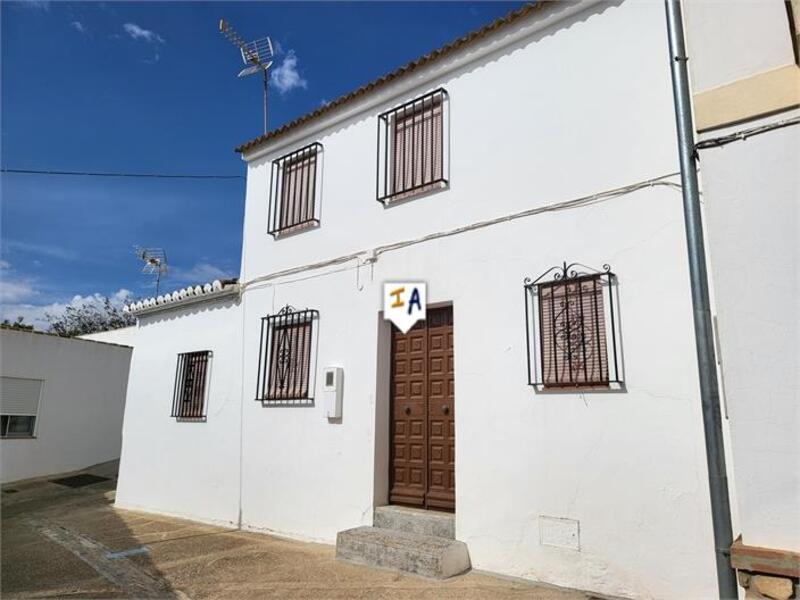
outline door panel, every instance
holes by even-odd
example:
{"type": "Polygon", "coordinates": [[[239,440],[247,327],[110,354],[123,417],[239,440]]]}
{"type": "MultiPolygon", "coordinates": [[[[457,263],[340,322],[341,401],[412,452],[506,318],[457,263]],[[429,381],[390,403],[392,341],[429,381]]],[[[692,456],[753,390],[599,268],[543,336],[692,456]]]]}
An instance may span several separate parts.
{"type": "Polygon", "coordinates": [[[391,481],[390,502],[453,510],[455,505],[454,458],[455,449],[454,398],[453,320],[451,307],[427,310],[428,320],[417,324],[406,335],[394,328],[392,334],[391,481]]]}

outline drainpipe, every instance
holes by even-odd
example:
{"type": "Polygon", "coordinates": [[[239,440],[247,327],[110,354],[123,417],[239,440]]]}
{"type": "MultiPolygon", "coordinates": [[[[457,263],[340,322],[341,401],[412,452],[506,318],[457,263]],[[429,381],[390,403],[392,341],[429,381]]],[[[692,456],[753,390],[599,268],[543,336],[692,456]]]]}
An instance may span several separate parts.
{"type": "Polygon", "coordinates": [[[686,236],[687,243],[696,346],[709,483],[719,597],[725,600],[738,599],[737,578],[730,564],[730,549],[733,539],[723,439],[719,389],[717,376],[704,241],[694,143],[694,128],[692,119],[686,54],[680,0],[665,0],[673,92],[676,120],[686,236]]]}

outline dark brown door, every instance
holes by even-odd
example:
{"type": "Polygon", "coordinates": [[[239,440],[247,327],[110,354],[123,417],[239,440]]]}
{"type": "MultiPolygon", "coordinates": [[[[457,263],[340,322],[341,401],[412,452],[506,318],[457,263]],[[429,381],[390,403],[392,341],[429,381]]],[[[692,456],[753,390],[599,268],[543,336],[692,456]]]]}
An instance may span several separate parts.
{"type": "Polygon", "coordinates": [[[427,310],[427,320],[416,324],[406,335],[394,328],[392,333],[391,432],[390,502],[437,509],[455,510],[454,457],[455,453],[453,321],[452,306],[427,310]]]}

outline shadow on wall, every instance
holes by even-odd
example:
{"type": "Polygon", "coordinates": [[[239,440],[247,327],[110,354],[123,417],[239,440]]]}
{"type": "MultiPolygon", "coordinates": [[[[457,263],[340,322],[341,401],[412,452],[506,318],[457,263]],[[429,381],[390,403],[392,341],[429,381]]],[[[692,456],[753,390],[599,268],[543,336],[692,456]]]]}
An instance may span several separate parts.
{"type": "Polygon", "coordinates": [[[113,509],[118,461],[112,461],[77,473],[29,480],[4,485],[2,489],[2,548],[0,554],[0,596],[5,597],[83,597],[179,598],[183,596],[174,590],[149,556],[153,544],[173,541],[179,538],[152,531],[149,518],[113,509]],[[64,477],[64,485],[52,482],[64,477]]]}

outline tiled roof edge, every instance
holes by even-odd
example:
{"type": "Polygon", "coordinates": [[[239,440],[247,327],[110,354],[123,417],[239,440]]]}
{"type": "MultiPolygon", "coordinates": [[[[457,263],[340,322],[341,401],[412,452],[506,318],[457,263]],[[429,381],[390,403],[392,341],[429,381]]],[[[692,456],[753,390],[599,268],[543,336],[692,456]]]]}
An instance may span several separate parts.
{"type": "Polygon", "coordinates": [[[471,32],[412,61],[379,78],[372,81],[342,96],[319,108],[260,136],[244,143],[234,150],[238,153],[245,153],[266,142],[277,138],[331,112],[340,107],[372,91],[413,72],[418,69],[481,40],[489,34],[512,24],[547,5],[551,0],[540,0],[512,11],[480,28],[471,32]]]}
{"type": "Polygon", "coordinates": [[[143,299],[124,306],[122,311],[136,315],[149,313],[198,302],[238,293],[239,289],[238,278],[217,280],[203,285],[191,286],[166,294],[143,299]]]}

